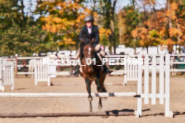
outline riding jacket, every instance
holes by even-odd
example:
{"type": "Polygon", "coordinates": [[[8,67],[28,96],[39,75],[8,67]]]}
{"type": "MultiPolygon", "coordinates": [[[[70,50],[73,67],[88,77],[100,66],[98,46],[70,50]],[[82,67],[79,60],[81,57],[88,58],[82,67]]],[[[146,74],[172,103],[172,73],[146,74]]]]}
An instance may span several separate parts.
{"type": "Polygon", "coordinates": [[[98,26],[92,25],[92,27],[91,28],[87,28],[87,27],[88,26],[84,25],[80,33],[79,38],[80,40],[84,40],[85,41],[90,40],[90,42],[93,38],[94,40],[94,44],[99,44],[99,39],[100,41],[99,35],[99,31],[98,26]]]}

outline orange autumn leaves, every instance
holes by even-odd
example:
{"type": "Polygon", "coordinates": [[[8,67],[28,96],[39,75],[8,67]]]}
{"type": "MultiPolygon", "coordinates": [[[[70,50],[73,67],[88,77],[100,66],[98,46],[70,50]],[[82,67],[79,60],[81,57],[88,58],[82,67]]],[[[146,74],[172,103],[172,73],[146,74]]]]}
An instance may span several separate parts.
{"type": "Polygon", "coordinates": [[[100,39],[100,43],[103,39],[108,40],[110,39],[108,39],[111,34],[112,33],[110,29],[100,28],[99,31],[100,39]]]}
{"type": "MultiPolygon", "coordinates": [[[[143,47],[153,46],[160,45],[172,45],[176,44],[183,45],[185,41],[185,36],[182,35],[185,33],[185,21],[179,17],[177,15],[179,4],[177,3],[171,3],[170,5],[170,9],[168,10],[161,10],[156,12],[150,13],[150,18],[142,22],[143,25],[139,27],[136,27],[132,32],[132,36],[139,41],[139,45],[143,47]],[[172,27],[168,27],[169,25],[169,20],[173,21],[172,22],[172,27]],[[177,40],[178,35],[180,38],[181,36],[181,40],[179,43],[177,40]]],[[[182,13],[181,10],[180,12],[182,13]]]]}
{"type": "MultiPolygon", "coordinates": [[[[43,2],[40,6],[47,6],[49,14],[48,16],[42,18],[42,20],[44,23],[44,25],[42,27],[43,30],[45,30],[50,33],[54,34],[58,34],[60,37],[57,42],[59,46],[62,45],[73,45],[75,44],[77,39],[75,36],[79,34],[80,30],[80,29],[83,25],[83,21],[86,16],[90,14],[91,14],[91,10],[78,3],[78,0],[76,2],[71,0],[70,0],[63,2],[55,0],[56,1],[47,1],[43,2]]],[[[95,13],[93,13],[96,18],[97,14],[95,13]]]]}

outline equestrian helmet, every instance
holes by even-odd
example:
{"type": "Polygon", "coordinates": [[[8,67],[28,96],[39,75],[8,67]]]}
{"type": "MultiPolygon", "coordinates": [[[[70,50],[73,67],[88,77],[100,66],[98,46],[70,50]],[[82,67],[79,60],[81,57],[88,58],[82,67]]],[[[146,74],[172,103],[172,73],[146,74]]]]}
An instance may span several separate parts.
{"type": "Polygon", "coordinates": [[[88,16],[83,20],[86,22],[94,22],[94,20],[93,16],[88,16]]]}

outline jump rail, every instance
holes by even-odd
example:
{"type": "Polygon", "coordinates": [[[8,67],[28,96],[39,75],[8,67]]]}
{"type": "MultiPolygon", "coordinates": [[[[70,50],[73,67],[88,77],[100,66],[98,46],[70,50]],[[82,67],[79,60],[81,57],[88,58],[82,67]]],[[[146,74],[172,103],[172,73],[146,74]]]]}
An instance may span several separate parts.
{"type": "MultiPolygon", "coordinates": [[[[88,93],[0,93],[0,97],[88,97],[88,93]]],[[[139,97],[139,95],[136,95],[136,92],[116,92],[112,93],[92,93],[90,94],[94,97],[139,97]]]]}
{"type": "Polygon", "coordinates": [[[135,114],[134,110],[133,112],[121,111],[106,111],[104,112],[84,112],[68,113],[19,113],[13,114],[15,113],[11,114],[13,113],[9,114],[0,114],[0,118],[13,118],[28,117],[80,117],[95,116],[107,116],[105,117],[110,116],[134,116],[135,114]]]}

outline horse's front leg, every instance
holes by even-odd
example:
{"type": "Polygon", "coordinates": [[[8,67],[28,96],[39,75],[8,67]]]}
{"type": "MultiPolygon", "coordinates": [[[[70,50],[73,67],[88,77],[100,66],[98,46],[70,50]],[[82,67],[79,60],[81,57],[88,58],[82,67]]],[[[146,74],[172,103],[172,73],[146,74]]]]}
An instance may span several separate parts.
{"type": "MultiPolygon", "coordinates": [[[[97,87],[97,91],[100,92],[102,92],[102,87],[101,89],[100,83],[98,79],[96,79],[95,82],[97,87]]],[[[101,97],[99,97],[99,101],[98,108],[101,109],[102,109],[102,102],[101,97]]]]}
{"type": "Polygon", "coordinates": [[[90,105],[90,113],[92,110],[92,101],[93,99],[91,93],[91,81],[87,78],[85,79],[86,83],[86,87],[88,94],[88,98],[90,105]]]}

